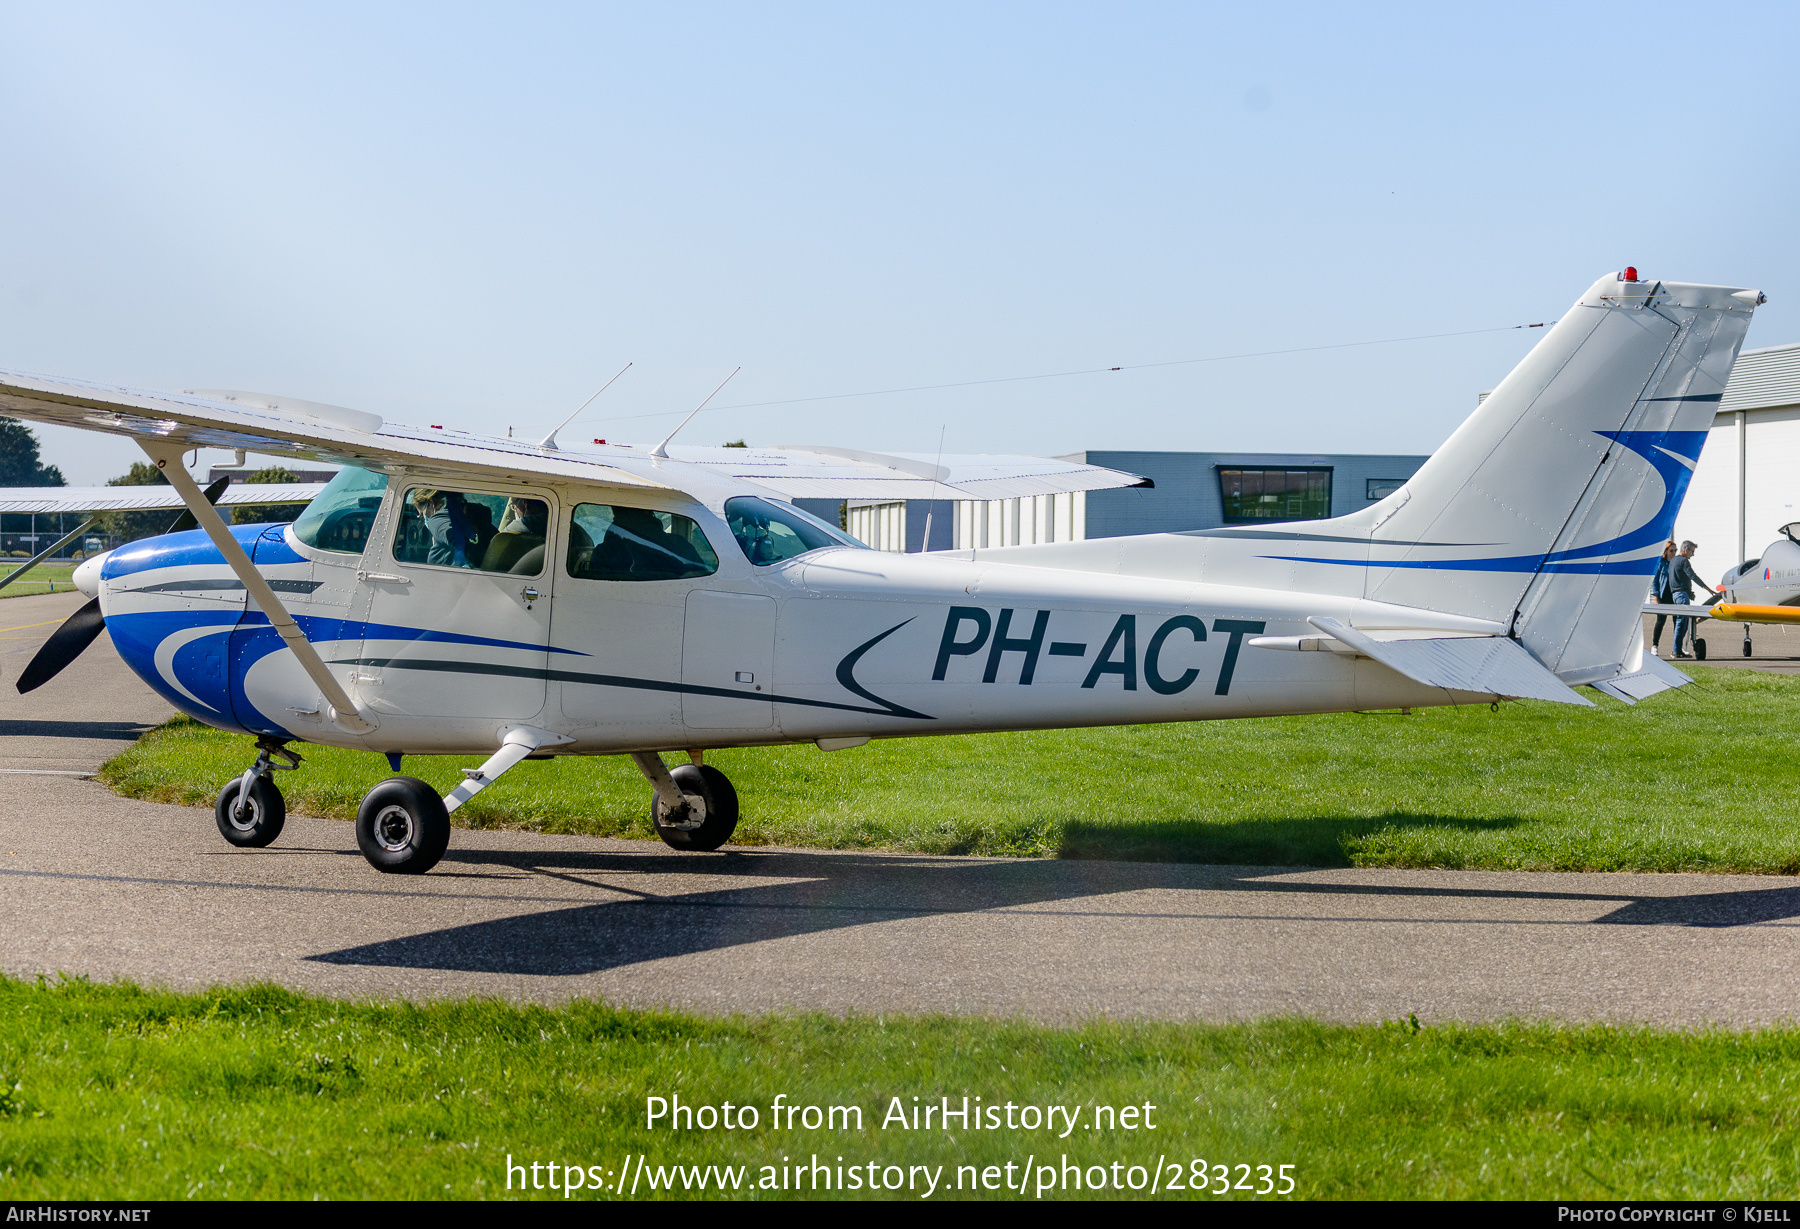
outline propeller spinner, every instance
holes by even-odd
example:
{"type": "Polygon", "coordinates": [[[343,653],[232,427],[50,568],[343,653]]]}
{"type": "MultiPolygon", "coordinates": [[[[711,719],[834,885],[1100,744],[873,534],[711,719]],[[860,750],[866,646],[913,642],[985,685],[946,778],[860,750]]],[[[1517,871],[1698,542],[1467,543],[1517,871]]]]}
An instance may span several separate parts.
{"type": "MultiPolygon", "coordinates": [[[[50,681],[91,645],[105,627],[97,595],[67,619],[46,641],[21,674],[16,685],[19,694],[27,693],[50,681]]],[[[228,476],[214,482],[205,489],[204,496],[209,503],[216,504],[231,483],[228,476]]],[[[191,511],[184,509],[166,532],[173,533],[198,527],[191,511]]]]}

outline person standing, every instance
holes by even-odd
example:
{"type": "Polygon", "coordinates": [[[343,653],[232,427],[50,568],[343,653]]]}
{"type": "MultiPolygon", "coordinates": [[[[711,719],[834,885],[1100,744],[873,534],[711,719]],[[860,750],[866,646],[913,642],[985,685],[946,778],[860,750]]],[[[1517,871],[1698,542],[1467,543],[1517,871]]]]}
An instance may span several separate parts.
{"type": "MultiPolygon", "coordinates": [[[[1671,540],[1666,543],[1652,580],[1650,600],[1658,605],[1671,603],[1670,586],[1670,576],[1672,563],[1677,553],[1677,544],[1671,540]]],[[[1652,637],[1652,654],[1658,655],[1659,643],[1669,616],[1658,614],[1655,619],[1652,637]]]]}
{"type": "MultiPolygon", "coordinates": [[[[1717,591],[1700,580],[1692,565],[1692,558],[1697,549],[1696,543],[1684,539],[1679,553],[1670,565],[1669,585],[1672,601],[1677,605],[1692,605],[1697,590],[1703,590],[1710,595],[1717,591]]],[[[1686,658],[1691,655],[1687,650],[1691,642],[1696,618],[1678,615],[1675,619],[1675,658],[1686,658]]]]}

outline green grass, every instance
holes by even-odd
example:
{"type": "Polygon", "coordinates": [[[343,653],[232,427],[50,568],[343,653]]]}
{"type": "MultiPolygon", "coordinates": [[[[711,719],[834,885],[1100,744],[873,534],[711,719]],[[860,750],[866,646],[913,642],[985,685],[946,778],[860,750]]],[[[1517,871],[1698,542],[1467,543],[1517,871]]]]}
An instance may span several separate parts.
{"type": "Polygon", "coordinates": [[[578,1002],[554,1010],[482,1001],[429,1005],[329,1002],[262,985],[186,995],[74,982],[32,984],[0,978],[0,1199],[375,1198],[506,1197],[506,1159],[619,1169],[627,1155],[647,1154],[650,1165],[745,1165],[753,1185],[763,1166],[819,1155],[832,1165],[940,1165],[953,1186],[958,1165],[1073,1163],[1293,1164],[1297,1197],[1742,1199],[1793,1198],[1800,1178],[1800,1031],[1662,1032],[1601,1026],[1334,1026],[1286,1019],[1228,1026],[1100,1023],[1064,1029],[982,1020],[785,1016],[712,1020],[578,1002]],[[904,1130],[880,1125],[894,1096],[909,1110],[914,1098],[1083,1107],[1074,1132],[904,1130]],[[679,1095],[688,1104],[758,1105],[758,1130],[646,1131],[646,1097],[679,1095]],[[775,1095],[795,1104],[861,1106],[862,1129],[770,1130],[775,1095]],[[1092,1106],[1154,1105],[1155,1130],[1092,1130],[1092,1106]]]}
{"type": "MultiPolygon", "coordinates": [[[[1537,702],[1395,714],[1343,715],[886,741],[826,755],[809,746],[720,752],[708,756],[736,783],[744,813],[735,841],[745,844],[1227,863],[1581,870],[1800,872],[1800,828],[1792,812],[1800,781],[1792,734],[1800,725],[1800,678],[1698,667],[1698,683],[1630,708],[1603,698],[1593,710],[1537,702]]],[[[626,759],[610,757],[524,763],[455,815],[461,825],[651,838],[647,786],[626,759]]],[[[221,784],[248,765],[251,742],[182,719],[160,728],[105,766],[101,778],[122,794],[166,802],[208,805],[221,784]]],[[[389,772],[376,754],[311,747],[303,770],[277,778],[294,811],[350,819],[366,790],[389,772]]],[[[447,792],[474,758],[408,757],[404,770],[447,792]]]]}
{"type": "MultiPolygon", "coordinates": [[[[51,565],[38,565],[24,577],[0,590],[0,599],[57,592],[64,593],[73,592],[72,575],[75,567],[51,565]]],[[[26,561],[22,559],[14,560],[0,559],[0,577],[4,577],[26,561]]]]}

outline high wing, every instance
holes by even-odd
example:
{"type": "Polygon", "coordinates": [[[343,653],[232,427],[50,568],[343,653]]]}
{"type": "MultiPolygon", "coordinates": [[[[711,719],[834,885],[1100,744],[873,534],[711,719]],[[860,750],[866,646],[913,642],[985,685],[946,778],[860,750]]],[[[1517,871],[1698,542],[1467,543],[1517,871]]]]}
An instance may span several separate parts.
{"type": "Polygon", "coordinates": [[[881,453],[811,445],[782,445],[769,448],[670,447],[670,457],[721,472],[765,489],[785,500],[805,498],[883,501],[947,499],[995,500],[1124,487],[1153,487],[1151,479],[1115,470],[1056,459],[1011,455],[993,455],[881,453]]]}
{"type": "Polygon", "coordinates": [[[504,438],[386,423],[376,416],[353,410],[245,393],[173,393],[142,390],[0,370],[0,414],[128,437],[152,444],[228,449],[380,469],[398,464],[425,474],[437,469],[466,478],[472,474],[510,478],[532,474],[596,483],[655,488],[665,485],[595,459],[504,438]]]}
{"type": "MultiPolygon", "coordinates": [[[[561,447],[459,431],[392,424],[366,412],[264,394],[214,391],[158,392],[0,370],[0,413],[186,448],[219,448],[381,469],[403,465],[412,472],[518,478],[526,475],[659,489],[681,484],[652,477],[662,469],[640,450],[618,445],[561,447]]],[[[668,456],[695,474],[710,474],[748,484],[783,499],[822,498],[857,500],[953,499],[990,500],[1153,484],[1139,475],[1061,460],[1013,455],[960,455],[886,454],[808,444],[755,449],[672,447],[668,456]]],[[[3,511],[116,510],[125,504],[93,503],[4,506],[3,511]]],[[[221,503],[280,503],[265,486],[254,500],[233,490],[221,503]]],[[[52,500],[48,489],[0,493],[21,499],[52,500]]],[[[135,507],[176,507],[177,495],[169,502],[135,507]]]]}
{"type": "MultiPolygon", "coordinates": [[[[173,487],[162,485],[141,486],[0,488],[0,513],[82,513],[173,509],[185,506],[181,495],[173,487]]],[[[216,503],[222,507],[307,504],[324,489],[324,483],[291,483],[261,484],[233,483],[216,503]]]]}

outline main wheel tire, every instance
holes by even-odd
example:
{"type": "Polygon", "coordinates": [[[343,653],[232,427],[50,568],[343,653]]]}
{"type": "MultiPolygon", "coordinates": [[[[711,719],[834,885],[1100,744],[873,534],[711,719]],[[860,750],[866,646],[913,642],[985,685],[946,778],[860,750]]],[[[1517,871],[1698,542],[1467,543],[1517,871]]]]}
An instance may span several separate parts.
{"type": "Polygon", "coordinates": [[[421,874],[431,869],[441,858],[449,845],[450,827],[447,811],[440,795],[427,783],[411,777],[395,777],[382,782],[367,794],[356,817],[356,835],[361,852],[374,868],[384,873],[421,874]]]}
{"type": "Polygon", "coordinates": [[[1747,637],[1742,643],[1743,656],[1747,658],[1752,656],[1752,641],[1747,637]]]}
{"type": "Polygon", "coordinates": [[[242,815],[234,814],[243,778],[234,778],[220,791],[215,804],[215,816],[219,830],[229,843],[243,848],[261,848],[273,843],[279,836],[285,824],[285,800],[278,789],[267,776],[255,778],[242,815]]]}
{"type": "Polygon", "coordinates": [[[701,852],[715,850],[727,842],[735,829],[739,816],[739,804],[734,788],[725,774],[713,767],[688,764],[673,768],[670,775],[683,794],[697,795],[705,801],[706,815],[699,828],[688,829],[666,826],[663,822],[668,812],[652,793],[652,817],[658,834],[665,843],[676,850],[701,852]]]}
{"type": "Polygon", "coordinates": [[[1706,660],[1707,654],[1707,648],[1705,639],[1695,638],[1693,642],[1694,655],[1696,659],[1702,661],[1706,660]]]}

